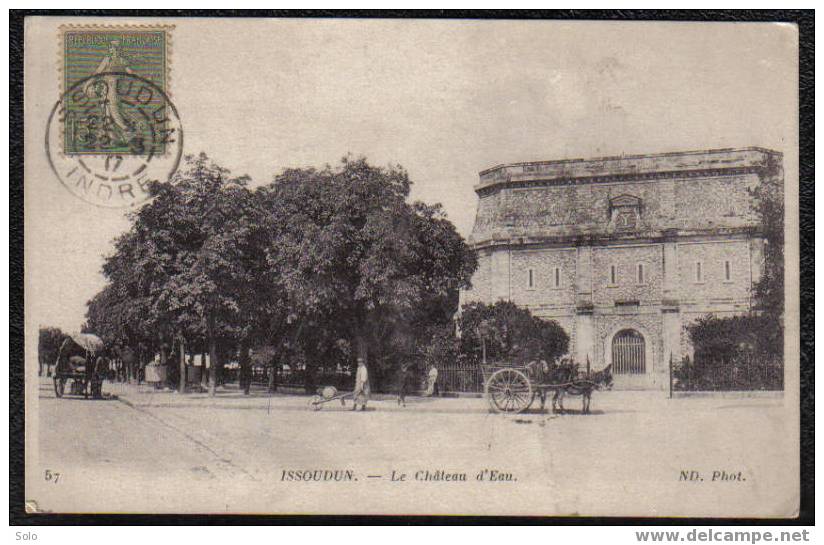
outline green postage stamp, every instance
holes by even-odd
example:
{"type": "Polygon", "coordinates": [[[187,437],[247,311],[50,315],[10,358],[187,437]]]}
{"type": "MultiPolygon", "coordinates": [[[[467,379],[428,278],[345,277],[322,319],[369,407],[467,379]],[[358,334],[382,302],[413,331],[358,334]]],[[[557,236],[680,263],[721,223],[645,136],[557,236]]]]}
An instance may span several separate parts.
{"type": "Polygon", "coordinates": [[[163,155],[169,143],[163,138],[168,105],[170,26],[150,27],[130,26],[105,26],[63,27],[61,31],[62,89],[64,93],[64,106],[62,130],[63,152],[68,155],[144,155],[151,144],[153,153],[163,155]]]}

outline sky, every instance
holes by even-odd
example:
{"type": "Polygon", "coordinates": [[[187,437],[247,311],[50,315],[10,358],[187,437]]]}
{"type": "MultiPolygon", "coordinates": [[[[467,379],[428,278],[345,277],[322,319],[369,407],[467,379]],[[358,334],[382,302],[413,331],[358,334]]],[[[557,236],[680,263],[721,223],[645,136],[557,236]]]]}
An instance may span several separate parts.
{"type": "MultiPolygon", "coordinates": [[[[173,24],[170,73],[171,97],[179,112],[185,135],[185,153],[205,152],[236,175],[249,174],[254,185],[267,183],[284,168],[333,164],[346,154],[363,155],[374,165],[399,164],[407,169],[413,182],[412,198],[442,205],[462,236],[470,235],[477,202],[473,189],[480,171],[501,163],[751,146],[761,146],[792,154],[797,148],[797,32],[791,25],[505,21],[433,21],[196,19],[135,22],[173,24]]],[[[48,168],[42,145],[48,112],[59,96],[57,27],[64,19],[26,19],[26,180],[26,323],[75,330],[82,324],[86,303],[105,283],[99,270],[115,236],[129,228],[124,211],[96,208],[68,193],[48,168]]]]}

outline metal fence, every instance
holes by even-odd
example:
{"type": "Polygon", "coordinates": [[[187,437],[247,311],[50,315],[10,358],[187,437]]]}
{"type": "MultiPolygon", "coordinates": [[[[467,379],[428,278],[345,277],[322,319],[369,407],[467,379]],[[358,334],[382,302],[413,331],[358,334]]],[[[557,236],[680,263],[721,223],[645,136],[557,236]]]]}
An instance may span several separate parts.
{"type": "MultiPolygon", "coordinates": [[[[253,366],[251,371],[251,383],[257,385],[268,385],[269,381],[269,373],[275,372],[275,385],[284,387],[295,388],[302,388],[306,386],[307,382],[307,378],[305,370],[301,369],[291,370],[287,369],[281,370],[271,367],[253,366]]],[[[354,382],[354,375],[346,372],[321,370],[313,373],[310,378],[311,386],[334,386],[340,389],[352,389],[354,382]]]]}
{"type": "Polygon", "coordinates": [[[441,392],[479,393],[483,391],[483,377],[481,367],[475,364],[466,362],[450,362],[438,365],[438,387],[441,392]]]}
{"type": "Polygon", "coordinates": [[[698,359],[692,361],[688,358],[674,365],[672,372],[672,390],[677,391],[744,391],[783,390],[784,367],[782,361],[748,356],[729,361],[702,361],[698,359]]]}
{"type": "MultiPolygon", "coordinates": [[[[729,363],[693,361],[686,358],[681,362],[674,364],[672,375],[672,387],[674,391],[738,391],[783,390],[784,362],[753,357],[745,357],[729,363]]],[[[471,393],[483,393],[484,378],[481,366],[473,363],[465,362],[450,362],[438,364],[438,387],[440,392],[471,393]]]]}

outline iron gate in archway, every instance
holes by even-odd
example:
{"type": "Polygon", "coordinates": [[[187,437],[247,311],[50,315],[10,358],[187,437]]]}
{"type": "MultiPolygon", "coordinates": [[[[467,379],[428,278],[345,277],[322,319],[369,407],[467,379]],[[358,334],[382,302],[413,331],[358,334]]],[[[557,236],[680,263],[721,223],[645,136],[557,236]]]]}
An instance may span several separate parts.
{"type": "Polygon", "coordinates": [[[614,337],[612,343],[612,372],[615,374],[642,374],[646,372],[645,363],[645,342],[644,338],[638,331],[631,329],[626,329],[617,333],[614,337]]]}

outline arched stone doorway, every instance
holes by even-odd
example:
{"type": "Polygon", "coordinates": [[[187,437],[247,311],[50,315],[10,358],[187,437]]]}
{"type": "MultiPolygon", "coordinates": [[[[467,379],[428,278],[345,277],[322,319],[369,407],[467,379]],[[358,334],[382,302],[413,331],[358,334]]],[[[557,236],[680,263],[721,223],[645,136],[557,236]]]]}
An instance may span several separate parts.
{"type": "Polygon", "coordinates": [[[611,350],[612,373],[618,375],[642,375],[647,372],[646,349],[645,339],[641,333],[634,329],[622,329],[613,336],[611,350]]]}

